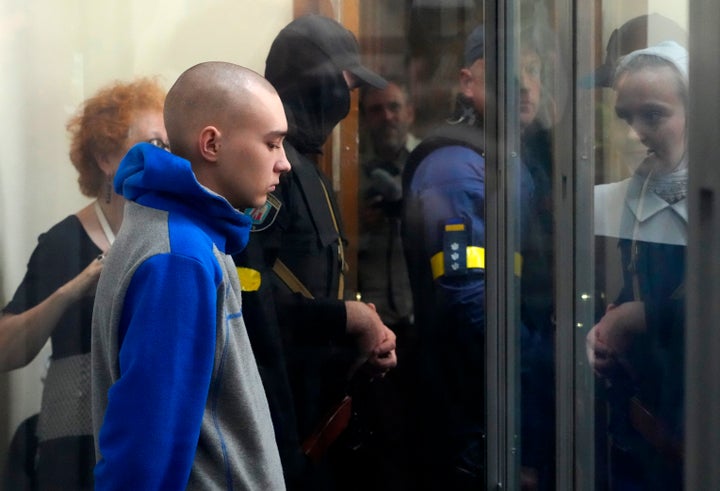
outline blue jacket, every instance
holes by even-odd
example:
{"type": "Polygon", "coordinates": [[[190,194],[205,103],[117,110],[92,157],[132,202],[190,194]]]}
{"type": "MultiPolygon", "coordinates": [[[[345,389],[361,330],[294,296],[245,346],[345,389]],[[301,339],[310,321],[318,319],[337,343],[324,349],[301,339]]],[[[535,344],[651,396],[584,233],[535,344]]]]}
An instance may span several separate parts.
{"type": "MultiPolygon", "coordinates": [[[[482,481],[485,453],[485,264],[485,164],[482,148],[484,144],[482,131],[469,125],[444,126],[432,134],[410,156],[404,182],[403,242],[412,286],[417,334],[417,370],[423,415],[429,428],[427,440],[430,447],[441,449],[440,465],[453,474],[471,475],[482,481]]],[[[516,196],[521,220],[516,223],[519,242],[533,185],[525,167],[516,160],[506,165],[515,165],[519,178],[516,196]]],[[[522,325],[520,329],[524,350],[531,344],[522,325]]],[[[520,273],[518,260],[515,273],[520,273]]]]}
{"type": "Polygon", "coordinates": [[[93,321],[92,363],[93,417],[98,462],[95,473],[97,489],[285,489],[268,406],[243,319],[240,288],[231,253],[239,252],[247,243],[251,221],[220,196],[199,185],[188,161],[145,143],[134,146],[120,164],[115,180],[116,191],[127,199],[123,225],[105,261],[97,291],[93,321]]]}
{"type": "MultiPolygon", "coordinates": [[[[438,149],[426,138],[410,157],[405,170],[402,236],[412,289],[417,337],[417,364],[414,368],[421,392],[416,406],[421,427],[426,429],[421,442],[434,457],[432,465],[439,467],[439,482],[456,472],[481,477],[484,464],[484,447],[485,299],[484,258],[485,234],[485,163],[479,149],[451,141],[441,142],[438,149]]],[[[484,144],[481,131],[477,130],[478,147],[484,144]]]]}

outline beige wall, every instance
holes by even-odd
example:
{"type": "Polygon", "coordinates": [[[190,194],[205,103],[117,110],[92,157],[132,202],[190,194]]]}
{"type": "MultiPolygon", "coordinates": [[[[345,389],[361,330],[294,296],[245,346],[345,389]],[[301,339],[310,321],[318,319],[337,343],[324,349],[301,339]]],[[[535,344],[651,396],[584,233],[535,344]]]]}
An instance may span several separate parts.
{"type": "MultiPolygon", "coordinates": [[[[64,124],[79,104],[101,86],[115,79],[129,79],[137,75],[159,74],[167,89],[183,70],[198,62],[214,59],[242,64],[262,73],[264,69],[264,58],[275,35],[292,17],[292,0],[156,0],[37,0],[20,2],[0,1],[0,127],[0,299],[4,305],[22,279],[27,261],[39,234],[61,219],[79,209],[87,201],[78,191],[75,172],[67,157],[68,143],[64,124]]],[[[0,462],[4,461],[3,456],[8,435],[22,419],[39,409],[41,386],[40,379],[48,352],[47,348],[30,366],[0,377],[0,462]]]]}

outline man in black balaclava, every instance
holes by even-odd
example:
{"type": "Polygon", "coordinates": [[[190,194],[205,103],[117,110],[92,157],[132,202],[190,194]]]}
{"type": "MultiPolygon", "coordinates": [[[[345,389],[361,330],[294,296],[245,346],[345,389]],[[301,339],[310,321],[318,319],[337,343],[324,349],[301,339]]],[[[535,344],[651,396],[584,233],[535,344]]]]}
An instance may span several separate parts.
{"type": "MultiPolygon", "coordinates": [[[[350,374],[361,366],[362,373],[381,374],[396,366],[395,335],[383,323],[371,305],[356,301],[345,301],[343,290],[346,267],[341,219],[330,182],[316,165],[323,145],[333,129],[350,111],[350,90],[365,84],[382,88],[387,81],[361,65],[358,43],[351,32],[332,19],[316,15],[307,15],[294,20],[277,35],[267,56],[265,76],[276,88],[284,105],[289,129],[283,146],[293,170],[283,178],[262,209],[246,210],[255,220],[247,252],[236,258],[244,290],[244,312],[270,405],[289,489],[307,489],[308,483],[299,471],[298,442],[302,442],[303,453],[312,460],[325,462],[329,459],[321,440],[314,446],[312,438],[320,435],[315,430],[326,421],[325,416],[345,394],[350,374]]],[[[334,486],[313,481],[311,489],[330,488],[334,486]]]]}

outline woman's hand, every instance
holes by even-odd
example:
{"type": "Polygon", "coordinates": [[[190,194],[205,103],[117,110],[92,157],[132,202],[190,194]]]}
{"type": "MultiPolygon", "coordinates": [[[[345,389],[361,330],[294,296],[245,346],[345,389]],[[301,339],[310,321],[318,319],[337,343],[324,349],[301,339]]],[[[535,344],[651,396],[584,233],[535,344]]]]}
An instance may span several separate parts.
{"type": "Polygon", "coordinates": [[[632,351],[641,340],[642,335],[646,331],[644,302],[639,301],[632,301],[616,306],[612,304],[608,306],[605,314],[600,320],[588,333],[586,339],[587,357],[596,374],[603,377],[609,377],[621,370],[634,375],[632,351]]]}
{"type": "Polygon", "coordinates": [[[103,266],[104,254],[101,254],[88,265],[85,269],[58,290],[64,289],[67,296],[74,301],[78,301],[84,297],[94,295],[98,280],[103,266]]]}
{"type": "Polygon", "coordinates": [[[94,294],[98,279],[103,266],[103,255],[95,259],[82,271],[72,279],[60,287],[43,301],[34,307],[19,314],[3,314],[0,318],[0,371],[8,371],[25,366],[34,359],[47,341],[62,316],[70,306],[83,298],[94,294]]]}

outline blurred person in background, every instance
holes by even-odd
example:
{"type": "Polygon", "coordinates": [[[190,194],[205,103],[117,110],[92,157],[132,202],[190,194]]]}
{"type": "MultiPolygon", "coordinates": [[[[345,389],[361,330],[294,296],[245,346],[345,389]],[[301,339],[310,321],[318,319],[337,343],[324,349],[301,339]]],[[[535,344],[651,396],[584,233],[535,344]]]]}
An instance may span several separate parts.
{"type": "Polygon", "coordinates": [[[684,286],[686,268],[688,155],[687,150],[687,111],[689,103],[688,52],[675,41],[665,41],[653,46],[631,52],[619,60],[613,84],[616,93],[615,112],[647,149],[646,155],[628,180],[595,186],[595,233],[599,236],[614,238],[620,253],[623,282],[621,291],[608,306],[605,314],[587,334],[588,356],[594,371],[606,382],[610,413],[609,433],[611,437],[610,475],[615,489],[668,490],[682,488],[683,461],[682,454],[683,430],[685,297],[684,286]]]}
{"type": "Polygon", "coordinates": [[[79,173],[78,182],[81,193],[93,200],[90,204],[59,222],[39,237],[37,245],[30,258],[25,276],[10,302],[5,307],[0,318],[0,369],[6,371],[22,367],[32,361],[50,337],[52,352],[45,381],[37,429],[39,443],[36,468],[37,490],[93,489],[94,446],[92,432],[90,390],[90,357],[91,321],[96,284],[103,265],[104,254],[109,250],[120,227],[123,216],[124,199],[113,191],[112,181],[121,159],[133,144],[144,141],[168,150],[167,136],[162,115],[165,91],[154,79],[142,78],[129,82],[116,82],[103,88],[84,102],[66,126],[71,135],[70,160],[79,173]]]}
{"type": "Polygon", "coordinates": [[[402,198],[402,175],[407,157],[420,141],[410,131],[414,118],[414,109],[405,84],[397,80],[389,79],[388,87],[381,89],[368,86],[362,89],[360,102],[361,116],[361,129],[368,135],[367,152],[361,153],[360,188],[360,235],[358,281],[363,300],[374,304],[380,316],[387,325],[397,333],[406,330],[412,322],[412,302],[404,257],[399,233],[402,198]]]}
{"type": "MultiPolygon", "coordinates": [[[[408,159],[404,177],[403,241],[413,293],[418,344],[417,383],[417,408],[425,433],[418,445],[422,458],[433,448],[443,448],[442,457],[426,463],[428,489],[446,484],[449,489],[474,489],[485,485],[485,457],[484,384],[485,370],[485,185],[484,136],[485,88],[484,27],[479,25],[467,36],[463,64],[459,74],[460,87],[454,112],[444,125],[430,131],[408,159]]],[[[517,253],[522,255],[522,269],[516,268],[516,284],[522,289],[520,326],[522,413],[521,417],[523,488],[553,489],[553,451],[548,449],[554,440],[553,339],[552,307],[553,303],[552,277],[551,140],[552,105],[544,90],[544,55],[549,44],[546,33],[530,30],[522,33],[517,82],[521,157],[507,162],[506,167],[514,166],[518,180],[514,196],[520,218],[516,224],[517,253]]]]}
{"type": "Polygon", "coordinates": [[[391,489],[406,489],[407,483],[411,482],[413,469],[407,446],[409,433],[416,430],[408,425],[408,390],[411,374],[404,368],[411,365],[413,338],[412,297],[400,233],[400,224],[402,205],[402,175],[408,155],[421,141],[410,132],[414,121],[414,107],[408,92],[408,86],[401,78],[385,77],[389,82],[386,88],[363,86],[360,96],[360,117],[361,151],[360,160],[358,286],[363,301],[372,303],[383,321],[397,336],[398,356],[403,362],[385,377],[376,379],[355,392],[354,403],[365,426],[365,433],[372,436],[366,440],[363,450],[371,465],[382,468],[382,481],[391,489]]]}
{"type": "Polygon", "coordinates": [[[485,103],[484,27],[479,25],[467,36],[463,64],[459,72],[459,90],[455,112],[446,124],[430,131],[410,155],[403,174],[403,191],[402,238],[412,290],[417,333],[416,358],[411,370],[414,378],[411,397],[413,424],[416,430],[410,445],[418,474],[418,489],[484,489],[485,473],[485,393],[484,386],[485,360],[484,263],[479,260],[484,243],[485,160],[483,127],[485,103]]]}

